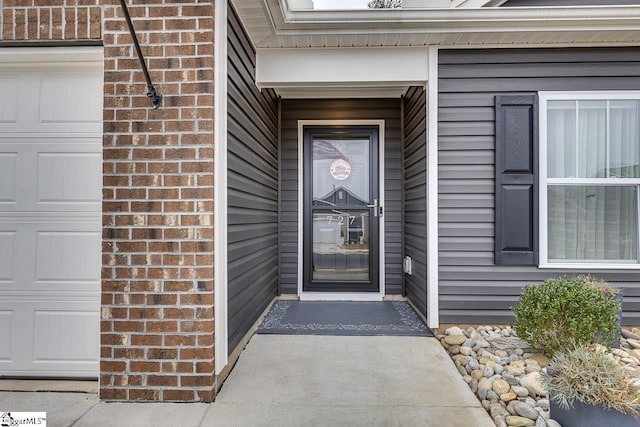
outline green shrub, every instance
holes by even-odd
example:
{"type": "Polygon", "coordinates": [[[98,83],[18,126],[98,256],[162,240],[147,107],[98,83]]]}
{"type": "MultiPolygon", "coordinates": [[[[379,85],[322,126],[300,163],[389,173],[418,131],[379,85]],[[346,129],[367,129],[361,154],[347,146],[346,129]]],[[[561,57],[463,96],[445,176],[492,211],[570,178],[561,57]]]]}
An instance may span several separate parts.
{"type": "Polygon", "coordinates": [[[582,343],[599,343],[608,346],[612,344],[619,329],[617,313],[620,309],[620,302],[614,299],[613,296],[590,285],[583,276],[570,279],[563,277],[558,279],[548,279],[538,285],[529,285],[525,286],[517,304],[513,309],[516,320],[514,329],[519,336],[535,348],[543,350],[547,355],[552,356],[556,350],[573,347],[582,343]]]}
{"type": "Polygon", "coordinates": [[[576,400],[586,404],[597,406],[627,414],[636,416],[640,415],[640,389],[637,384],[638,379],[634,370],[630,370],[623,364],[617,361],[604,347],[595,345],[579,345],[573,349],[557,351],[548,366],[548,374],[543,373],[542,382],[548,391],[551,398],[562,408],[566,410],[573,406],[576,400]]]}

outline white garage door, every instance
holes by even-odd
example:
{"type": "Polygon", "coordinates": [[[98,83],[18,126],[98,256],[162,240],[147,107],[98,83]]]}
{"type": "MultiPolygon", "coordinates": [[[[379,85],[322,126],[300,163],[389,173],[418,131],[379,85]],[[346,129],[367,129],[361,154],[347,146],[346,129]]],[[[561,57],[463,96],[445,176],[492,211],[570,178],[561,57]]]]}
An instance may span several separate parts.
{"type": "Polygon", "coordinates": [[[63,377],[97,377],[99,370],[99,328],[101,245],[101,200],[102,72],[101,55],[93,51],[52,48],[35,50],[6,48],[0,51],[0,376],[63,377]]]}

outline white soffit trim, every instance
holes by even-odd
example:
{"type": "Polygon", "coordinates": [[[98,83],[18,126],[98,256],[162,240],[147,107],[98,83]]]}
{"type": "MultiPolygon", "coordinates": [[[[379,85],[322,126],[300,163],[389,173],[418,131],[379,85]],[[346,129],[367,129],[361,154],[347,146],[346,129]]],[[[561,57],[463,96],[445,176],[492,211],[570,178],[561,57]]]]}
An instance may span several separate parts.
{"type": "Polygon", "coordinates": [[[228,360],[227,266],[227,60],[227,1],[217,3],[215,9],[215,16],[214,71],[214,106],[215,110],[214,127],[214,166],[215,170],[214,201],[214,318],[215,331],[214,340],[215,359],[214,363],[216,376],[220,374],[227,364],[228,360]]]}
{"type": "Polygon", "coordinates": [[[467,7],[477,0],[456,0],[459,4],[453,7],[427,8],[341,10],[317,10],[293,9],[283,0],[232,0],[255,47],[262,48],[311,48],[386,46],[391,47],[441,45],[539,43],[547,45],[588,42],[592,44],[625,43],[632,44],[640,41],[640,5],[527,7],[501,8],[498,0],[491,1],[483,7],[467,7]]]}
{"type": "Polygon", "coordinates": [[[283,34],[296,29],[302,33],[306,30],[317,34],[321,29],[346,31],[366,28],[370,34],[393,31],[404,33],[421,32],[465,32],[504,31],[508,29],[533,30],[584,29],[588,30],[621,29],[636,30],[640,16],[640,6],[632,6],[569,6],[504,8],[494,7],[411,9],[332,10],[289,10],[277,8],[273,15],[276,32],[283,34]]]}
{"type": "Polygon", "coordinates": [[[339,48],[309,49],[258,49],[256,61],[256,83],[259,88],[276,88],[282,96],[299,97],[298,90],[304,91],[306,95],[309,90],[320,93],[322,89],[333,88],[332,94],[338,94],[346,90],[372,97],[370,89],[391,96],[400,96],[408,86],[424,84],[428,76],[428,48],[339,48]]]}

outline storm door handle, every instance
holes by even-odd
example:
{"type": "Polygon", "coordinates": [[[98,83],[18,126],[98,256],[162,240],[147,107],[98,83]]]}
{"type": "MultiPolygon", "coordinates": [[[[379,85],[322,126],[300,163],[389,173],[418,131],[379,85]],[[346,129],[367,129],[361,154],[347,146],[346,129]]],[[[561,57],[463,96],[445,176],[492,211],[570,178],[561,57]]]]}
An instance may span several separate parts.
{"type": "Polygon", "coordinates": [[[378,199],[374,199],[374,203],[372,204],[368,204],[367,207],[369,208],[373,208],[374,216],[375,217],[379,216],[378,215],[378,199]]]}

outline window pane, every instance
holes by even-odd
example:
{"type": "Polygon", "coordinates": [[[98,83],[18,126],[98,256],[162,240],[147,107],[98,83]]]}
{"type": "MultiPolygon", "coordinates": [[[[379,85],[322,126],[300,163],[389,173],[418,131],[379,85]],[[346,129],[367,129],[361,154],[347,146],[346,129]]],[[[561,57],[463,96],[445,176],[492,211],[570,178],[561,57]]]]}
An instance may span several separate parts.
{"type": "Polygon", "coordinates": [[[548,161],[547,165],[548,177],[556,178],[576,176],[576,101],[548,101],[547,128],[547,143],[548,161]]]}
{"type": "Polygon", "coordinates": [[[316,138],[312,140],[313,197],[314,205],[319,206],[354,205],[364,206],[370,203],[369,140],[355,139],[342,139],[316,138]]]}
{"type": "Polygon", "coordinates": [[[607,167],[606,158],[606,101],[578,101],[578,122],[577,129],[578,135],[577,170],[578,170],[577,177],[582,178],[601,178],[606,177],[606,171],[607,167]]]}
{"type": "Polygon", "coordinates": [[[609,156],[609,176],[621,178],[640,178],[640,132],[638,100],[616,100],[610,102],[609,123],[609,137],[610,141],[609,156]]]}
{"type": "Polygon", "coordinates": [[[369,241],[370,219],[368,210],[316,210],[313,214],[313,257],[312,274],[313,280],[326,281],[346,281],[371,280],[370,273],[370,252],[369,241]]]}
{"type": "Polygon", "coordinates": [[[571,260],[592,261],[617,260],[615,261],[638,262],[638,236],[637,187],[633,186],[548,186],[548,256],[550,262],[571,260]]]}

